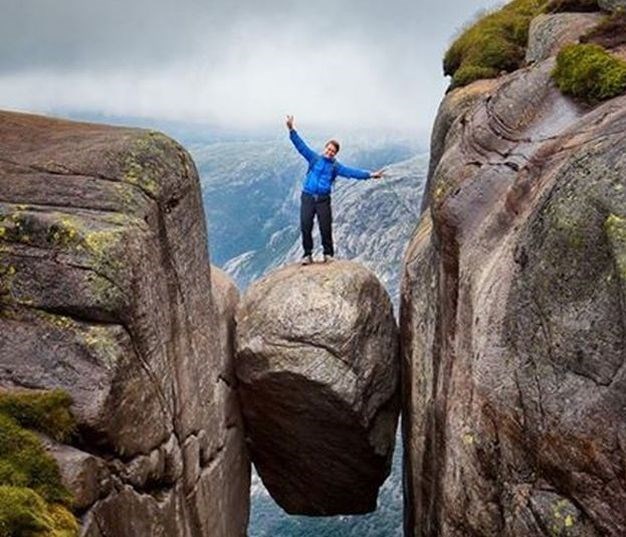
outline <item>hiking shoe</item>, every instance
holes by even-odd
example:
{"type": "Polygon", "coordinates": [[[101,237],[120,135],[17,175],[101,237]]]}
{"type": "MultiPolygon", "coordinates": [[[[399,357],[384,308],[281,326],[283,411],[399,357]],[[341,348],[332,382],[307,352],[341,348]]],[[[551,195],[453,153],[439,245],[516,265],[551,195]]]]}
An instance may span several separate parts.
{"type": "Polygon", "coordinates": [[[305,255],[302,259],[301,263],[303,266],[312,264],[313,262],[313,260],[312,255],[305,255]]]}
{"type": "Polygon", "coordinates": [[[332,255],[328,255],[324,254],[323,259],[324,263],[329,263],[334,261],[334,257],[332,255]]]}

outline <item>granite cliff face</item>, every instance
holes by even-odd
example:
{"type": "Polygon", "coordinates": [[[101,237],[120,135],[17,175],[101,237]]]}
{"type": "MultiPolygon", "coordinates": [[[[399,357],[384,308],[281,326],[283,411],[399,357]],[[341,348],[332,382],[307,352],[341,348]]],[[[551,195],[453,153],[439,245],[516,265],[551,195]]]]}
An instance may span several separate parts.
{"type": "Polygon", "coordinates": [[[375,509],[378,490],[389,472],[399,409],[399,370],[397,330],[389,297],[373,273],[356,263],[338,260],[332,264],[292,265],[274,272],[253,284],[244,295],[237,313],[237,352],[236,369],[242,406],[252,459],[267,489],[281,507],[291,514],[326,515],[366,513],[375,509]]]}
{"type": "MultiPolygon", "coordinates": [[[[287,512],[315,515],[362,513],[375,509],[378,489],[389,471],[402,381],[406,534],[417,536],[620,536],[626,534],[626,209],[626,95],[593,106],[562,96],[551,79],[557,50],[597,24],[598,14],[569,13],[537,17],[531,26],[526,68],[491,80],[482,80],[449,92],[441,105],[433,132],[429,178],[421,220],[406,251],[401,296],[400,348],[390,300],[374,274],[354,263],[285,267],[256,282],[241,300],[229,278],[209,264],[196,168],[184,149],[160,133],[0,112],[0,388],[62,388],[71,394],[79,429],[70,446],[46,440],[74,496],[84,535],[91,537],[145,536],[234,537],[246,534],[250,474],[247,446],[269,491],[287,512]]],[[[600,2],[611,10],[624,5],[622,0],[600,2]]],[[[625,58],[623,46],[612,53],[625,58]]]]}
{"type": "Polygon", "coordinates": [[[563,14],[544,16],[532,24],[529,47],[532,64],[513,73],[453,90],[443,100],[433,132],[431,162],[423,215],[406,253],[401,295],[401,332],[405,459],[405,535],[426,536],[533,536],[542,535],[617,536],[626,535],[626,372],[624,368],[626,288],[626,99],[625,95],[591,107],[561,95],[550,76],[560,44],[577,39],[571,28],[586,29],[597,15],[581,15],[563,14]]]}
{"type": "Polygon", "coordinates": [[[75,497],[84,536],[245,536],[248,515],[249,469],[232,368],[235,308],[238,298],[234,284],[209,265],[197,170],[185,150],[170,139],[156,132],[63,121],[3,111],[0,115],[0,383],[3,387],[64,388],[72,397],[79,430],[73,445],[50,445],[75,497]]]}

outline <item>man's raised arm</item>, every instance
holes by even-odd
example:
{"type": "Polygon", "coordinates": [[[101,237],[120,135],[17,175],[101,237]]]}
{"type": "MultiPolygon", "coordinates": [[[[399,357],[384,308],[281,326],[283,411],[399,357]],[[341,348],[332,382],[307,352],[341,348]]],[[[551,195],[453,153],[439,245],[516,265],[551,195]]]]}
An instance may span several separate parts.
{"type": "Polygon", "coordinates": [[[384,173],[384,169],[378,170],[374,172],[357,168],[348,167],[336,161],[335,167],[338,175],[349,178],[352,178],[361,180],[373,178],[378,179],[382,177],[384,173]]]}
{"type": "Polygon", "coordinates": [[[296,131],[293,124],[294,119],[293,116],[287,116],[286,124],[289,130],[290,139],[297,150],[305,159],[309,162],[315,158],[316,154],[313,150],[309,148],[306,144],[300,137],[296,131]]]}
{"type": "Polygon", "coordinates": [[[340,162],[336,162],[335,166],[338,175],[349,178],[360,179],[369,179],[371,174],[368,170],[364,170],[362,169],[349,167],[339,163],[340,162]]]}

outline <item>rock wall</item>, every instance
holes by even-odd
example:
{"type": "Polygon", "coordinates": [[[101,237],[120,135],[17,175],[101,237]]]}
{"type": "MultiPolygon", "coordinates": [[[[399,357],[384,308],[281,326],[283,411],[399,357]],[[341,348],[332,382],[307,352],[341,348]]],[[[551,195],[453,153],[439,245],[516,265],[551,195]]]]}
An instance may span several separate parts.
{"type": "Polygon", "coordinates": [[[525,59],[529,63],[541,61],[557,54],[563,45],[578,42],[579,37],[595,26],[603,19],[604,15],[597,12],[590,13],[568,13],[544,14],[534,18],[529,29],[531,37],[525,59]]]}
{"type": "Polygon", "coordinates": [[[85,536],[245,536],[249,505],[249,469],[232,368],[235,307],[238,299],[233,283],[209,265],[198,177],[193,162],[181,146],[157,132],[57,120],[24,114],[0,112],[0,385],[6,387],[63,388],[71,394],[79,427],[73,446],[52,446],[75,499],[85,536]]]}
{"type": "Polygon", "coordinates": [[[550,77],[558,44],[548,40],[572,40],[570,32],[540,32],[542,43],[531,42],[535,63],[514,73],[454,90],[444,98],[434,130],[426,209],[406,253],[401,296],[401,321],[405,462],[405,534],[414,536],[534,536],[541,535],[618,536],[626,534],[626,373],[624,366],[626,333],[626,96],[591,107],[572,100],[559,93],[550,77]]]}

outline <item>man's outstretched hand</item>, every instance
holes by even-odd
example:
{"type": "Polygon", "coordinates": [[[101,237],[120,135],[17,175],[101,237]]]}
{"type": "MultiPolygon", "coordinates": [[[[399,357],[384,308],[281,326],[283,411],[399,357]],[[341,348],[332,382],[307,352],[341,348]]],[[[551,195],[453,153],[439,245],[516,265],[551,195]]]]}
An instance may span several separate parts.
{"type": "Polygon", "coordinates": [[[378,179],[382,178],[384,175],[385,171],[384,167],[383,169],[378,170],[370,174],[371,178],[378,179]]]}
{"type": "Polygon", "coordinates": [[[293,123],[294,125],[294,116],[292,115],[287,115],[286,118],[286,124],[289,130],[293,130],[294,128],[293,123]]]}

